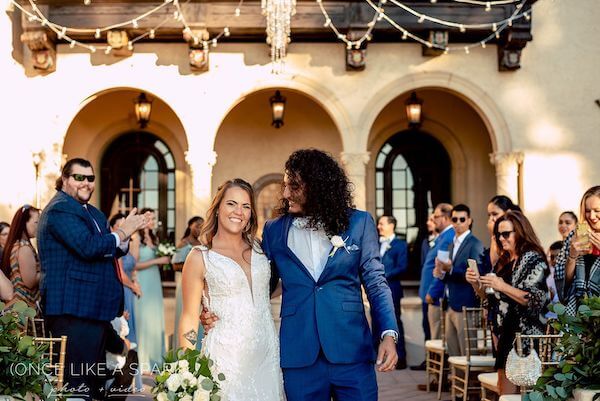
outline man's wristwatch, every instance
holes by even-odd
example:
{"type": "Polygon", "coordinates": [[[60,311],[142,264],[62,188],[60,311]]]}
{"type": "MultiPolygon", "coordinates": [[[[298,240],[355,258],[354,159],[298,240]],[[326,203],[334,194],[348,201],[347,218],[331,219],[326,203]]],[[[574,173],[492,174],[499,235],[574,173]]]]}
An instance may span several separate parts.
{"type": "Polygon", "coordinates": [[[398,333],[394,331],[387,331],[389,332],[385,332],[382,336],[382,340],[383,338],[384,337],[389,336],[393,338],[394,343],[397,344],[398,342],[398,333]]]}

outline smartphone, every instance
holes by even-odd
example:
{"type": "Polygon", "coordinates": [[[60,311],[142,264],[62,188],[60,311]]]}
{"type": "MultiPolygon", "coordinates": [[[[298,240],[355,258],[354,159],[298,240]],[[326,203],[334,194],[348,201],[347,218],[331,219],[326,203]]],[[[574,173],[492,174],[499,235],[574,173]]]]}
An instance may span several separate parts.
{"type": "Polygon", "coordinates": [[[467,259],[468,267],[475,271],[479,276],[480,274],[476,260],[472,259],[467,259]]]}
{"type": "Polygon", "coordinates": [[[577,238],[577,242],[579,242],[584,248],[585,249],[590,250],[591,248],[591,243],[589,237],[589,225],[585,222],[581,222],[583,223],[577,223],[576,230],[577,238]]]}

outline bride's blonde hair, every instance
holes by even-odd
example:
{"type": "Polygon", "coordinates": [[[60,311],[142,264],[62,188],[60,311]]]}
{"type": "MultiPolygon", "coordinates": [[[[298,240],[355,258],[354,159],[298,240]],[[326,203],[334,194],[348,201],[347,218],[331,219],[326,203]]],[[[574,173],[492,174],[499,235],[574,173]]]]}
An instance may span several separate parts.
{"type": "Polygon", "coordinates": [[[206,219],[201,229],[200,238],[201,243],[211,250],[212,246],[212,241],[218,230],[218,218],[217,213],[227,190],[234,187],[240,188],[246,192],[250,198],[251,214],[250,218],[242,233],[243,240],[252,248],[256,248],[257,244],[256,235],[258,227],[258,222],[256,213],[254,192],[252,186],[246,181],[239,178],[227,181],[220,185],[214,198],[207,212],[206,219]]]}

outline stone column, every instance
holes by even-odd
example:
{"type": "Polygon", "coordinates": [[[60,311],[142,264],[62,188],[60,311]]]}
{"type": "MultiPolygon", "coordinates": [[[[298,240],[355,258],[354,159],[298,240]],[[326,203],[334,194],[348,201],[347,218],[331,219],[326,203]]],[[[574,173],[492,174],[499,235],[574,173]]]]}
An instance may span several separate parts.
{"type": "Polygon", "coordinates": [[[490,153],[490,161],[496,167],[497,187],[497,194],[500,194],[508,196],[522,207],[523,200],[522,185],[522,177],[520,177],[521,167],[525,155],[521,152],[513,152],[499,153],[490,153]]]}
{"type": "Polygon", "coordinates": [[[207,210],[211,200],[211,181],[213,168],[217,160],[217,153],[211,150],[206,150],[198,151],[196,146],[190,148],[185,154],[186,161],[190,167],[192,183],[192,200],[191,198],[192,213],[200,213],[207,210]]]}
{"type": "Polygon", "coordinates": [[[354,201],[358,209],[366,210],[366,166],[370,159],[370,152],[362,152],[358,153],[348,152],[341,152],[341,161],[351,182],[354,184],[354,201]]]}

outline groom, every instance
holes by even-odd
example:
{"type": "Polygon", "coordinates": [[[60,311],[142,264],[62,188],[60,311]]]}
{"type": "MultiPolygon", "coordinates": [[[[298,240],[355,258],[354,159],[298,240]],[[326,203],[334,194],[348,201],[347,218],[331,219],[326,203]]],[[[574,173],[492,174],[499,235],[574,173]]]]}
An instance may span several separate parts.
{"type": "MultiPolygon", "coordinates": [[[[393,370],[398,360],[395,344],[398,334],[391,293],[386,281],[383,266],[380,261],[378,235],[373,220],[369,214],[352,208],[351,185],[343,170],[331,156],[319,150],[307,149],[294,152],[285,164],[284,189],[280,217],[267,223],[264,229],[262,246],[272,265],[272,285],[282,280],[283,293],[281,313],[281,364],[288,401],[328,401],[332,398],[342,401],[377,401],[377,384],[373,362],[381,372],[393,370]],[[382,332],[372,333],[382,339],[376,356],[362,301],[361,284],[365,288],[374,317],[379,323],[382,332]]],[[[202,315],[203,324],[211,324],[206,314],[202,315]]]]}

